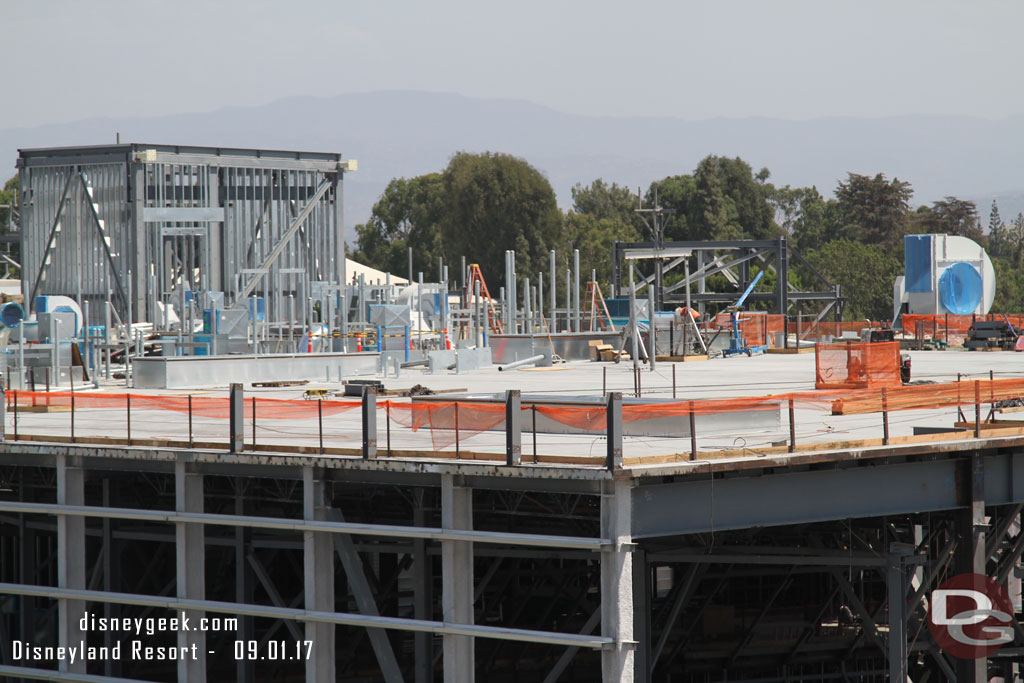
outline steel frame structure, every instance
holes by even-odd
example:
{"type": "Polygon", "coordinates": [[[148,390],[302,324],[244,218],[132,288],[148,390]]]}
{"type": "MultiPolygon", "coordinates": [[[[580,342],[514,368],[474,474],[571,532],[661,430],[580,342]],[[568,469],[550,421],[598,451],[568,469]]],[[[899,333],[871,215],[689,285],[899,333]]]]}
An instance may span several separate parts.
{"type": "Polygon", "coordinates": [[[773,240],[677,241],[665,242],[659,246],[656,242],[614,242],[612,249],[612,282],[613,296],[624,297],[621,264],[629,251],[640,251],[652,254],[686,252],[684,256],[675,256],[667,265],[661,266],[662,258],[657,258],[655,272],[641,279],[637,286],[654,283],[657,310],[663,310],[666,303],[695,303],[703,315],[707,303],[730,304],[751,284],[750,265],[756,263],[777,274],[774,292],[752,292],[747,301],[772,303],[777,314],[789,315],[790,303],[822,302],[819,320],[832,310],[837,321],[841,319],[843,304],[840,286],[832,284],[791,247],[784,236],[773,240]],[[817,291],[799,291],[788,282],[789,269],[795,262],[807,269],[822,288],[817,291]],[[707,277],[722,273],[736,287],[735,291],[715,292],[707,290],[707,277]],[[686,275],[679,281],[664,287],[661,279],[664,274],[682,264],[686,265],[686,275]],[[688,270],[691,254],[696,256],[696,271],[688,270]],[[697,285],[697,292],[689,292],[690,285],[697,285]]]}
{"type": "Polygon", "coordinates": [[[925,597],[944,577],[961,572],[981,573],[1018,585],[1024,542],[1024,437],[1001,438],[638,468],[624,467],[613,405],[606,468],[524,465],[513,438],[505,465],[382,458],[374,451],[347,458],[208,450],[6,442],[0,444],[0,621],[1,643],[17,639],[54,643],[114,644],[119,634],[81,631],[78,616],[86,609],[109,616],[147,617],[172,609],[236,617],[231,633],[162,633],[151,642],[214,652],[200,661],[169,663],[106,661],[49,672],[19,664],[0,646],[0,673],[13,677],[73,680],[277,680],[292,676],[320,682],[371,674],[385,681],[472,681],[478,673],[489,681],[712,681],[725,672],[731,680],[922,680],[926,676],[973,683],[991,675],[1018,676],[1024,636],[1016,614],[1019,640],[988,660],[953,660],[934,645],[923,626],[925,597]],[[234,640],[265,643],[283,638],[316,644],[309,660],[234,661],[234,640]]]}
{"type": "Polygon", "coordinates": [[[338,289],[346,280],[342,209],[344,164],[340,154],[133,144],[20,150],[17,164],[20,176],[22,288],[31,307],[36,294],[62,294],[90,304],[94,324],[103,320],[103,305],[111,300],[121,320],[160,322],[156,303],[178,303],[182,288],[189,292],[218,291],[225,293],[227,306],[244,305],[251,294],[266,298],[268,320],[281,320],[290,315],[285,302],[289,294],[298,298],[309,321],[309,300],[322,290],[338,289]]]}

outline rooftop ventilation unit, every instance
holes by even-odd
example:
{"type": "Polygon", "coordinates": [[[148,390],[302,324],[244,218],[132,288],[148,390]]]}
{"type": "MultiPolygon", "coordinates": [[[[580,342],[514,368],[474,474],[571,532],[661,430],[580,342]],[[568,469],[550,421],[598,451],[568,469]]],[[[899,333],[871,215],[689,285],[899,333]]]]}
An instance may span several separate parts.
{"type": "Polygon", "coordinates": [[[905,275],[897,278],[894,285],[894,319],[900,312],[928,315],[955,314],[959,315],[984,314],[990,310],[995,296],[995,270],[985,250],[974,241],[966,237],[943,234],[905,235],[905,275]]]}

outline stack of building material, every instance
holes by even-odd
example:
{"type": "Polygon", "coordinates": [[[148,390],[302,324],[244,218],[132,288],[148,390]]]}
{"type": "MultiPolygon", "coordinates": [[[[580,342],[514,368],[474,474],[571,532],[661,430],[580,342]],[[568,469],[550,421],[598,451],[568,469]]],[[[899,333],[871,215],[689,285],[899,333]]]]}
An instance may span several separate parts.
{"type": "Polygon", "coordinates": [[[1019,334],[1011,324],[1005,321],[990,321],[976,320],[971,324],[964,346],[970,350],[1010,350],[1014,348],[1019,334]]]}

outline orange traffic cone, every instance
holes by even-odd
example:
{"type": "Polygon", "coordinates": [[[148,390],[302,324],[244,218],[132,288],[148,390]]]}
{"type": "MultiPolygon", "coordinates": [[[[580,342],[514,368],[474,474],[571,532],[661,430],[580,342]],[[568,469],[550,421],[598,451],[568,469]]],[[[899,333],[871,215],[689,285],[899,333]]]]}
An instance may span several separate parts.
{"type": "Polygon", "coordinates": [[[357,346],[356,351],[358,352],[362,352],[363,348],[362,347],[362,339],[361,341],[362,334],[358,332],[356,334],[357,342],[357,346]]]}
{"type": "Polygon", "coordinates": [[[451,350],[452,346],[451,344],[451,340],[448,333],[448,328],[444,328],[444,334],[445,346],[446,350],[451,350]]]}

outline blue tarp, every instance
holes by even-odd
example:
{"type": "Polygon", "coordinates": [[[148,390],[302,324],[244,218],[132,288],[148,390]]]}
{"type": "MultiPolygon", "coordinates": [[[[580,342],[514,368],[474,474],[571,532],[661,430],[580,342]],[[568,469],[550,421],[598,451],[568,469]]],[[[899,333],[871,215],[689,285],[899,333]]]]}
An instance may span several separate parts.
{"type": "Polygon", "coordinates": [[[983,283],[981,275],[975,267],[968,263],[958,262],[946,269],[939,279],[939,292],[942,304],[951,313],[962,315],[970,314],[974,312],[981,302],[983,293],[983,283]]]}
{"type": "Polygon", "coordinates": [[[932,235],[905,235],[905,292],[929,292],[933,290],[931,278],[932,244],[932,235]]]}

